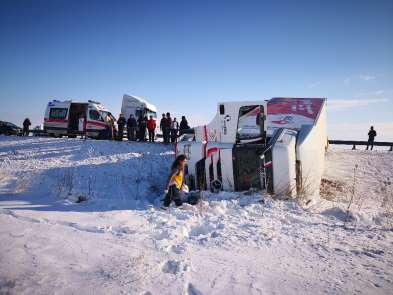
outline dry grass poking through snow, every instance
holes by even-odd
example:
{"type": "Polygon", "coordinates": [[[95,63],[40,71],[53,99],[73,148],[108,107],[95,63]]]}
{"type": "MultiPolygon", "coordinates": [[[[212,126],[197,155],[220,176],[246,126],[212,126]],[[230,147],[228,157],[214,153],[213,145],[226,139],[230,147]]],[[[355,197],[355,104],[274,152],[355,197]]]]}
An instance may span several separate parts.
{"type": "Polygon", "coordinates": [[[325,199],[330,201],[334,201],[337,195],[341,195],[345,193],[346,189],[346,185],[343,181],[337,180],[331,180],[324,178],[323,178],[321,182],[320,192],[320,196],[325,199]]]}

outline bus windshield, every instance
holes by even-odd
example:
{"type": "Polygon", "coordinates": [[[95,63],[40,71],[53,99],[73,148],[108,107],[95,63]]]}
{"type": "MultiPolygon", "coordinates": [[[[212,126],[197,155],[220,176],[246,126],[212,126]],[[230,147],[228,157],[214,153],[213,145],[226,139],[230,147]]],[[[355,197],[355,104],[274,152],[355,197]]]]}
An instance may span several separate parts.
{"type": "Polygon", "coordinates": [[[157,117],[157,113],[155,112],[149,111],[151,110],[146,110],[146,115],[149,119],[150,117],[151,116],[156,119],[157,117]]]}

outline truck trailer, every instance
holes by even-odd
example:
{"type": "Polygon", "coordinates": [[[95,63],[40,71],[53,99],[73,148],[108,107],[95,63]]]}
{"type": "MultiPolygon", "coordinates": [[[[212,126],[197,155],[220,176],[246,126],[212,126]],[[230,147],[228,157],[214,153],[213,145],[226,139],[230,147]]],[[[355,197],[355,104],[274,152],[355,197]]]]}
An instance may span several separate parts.
{"type": "Polygon", "coordinates": [[[263,190],[275,195],[295,197],[302,196],[306,199],[310,199],[319,194],[319,188],[324,166],[325,151],[327,146],[326,123],[326,98],[287,98],[279,97],[268,100],[239,102],[224,102],[218,104],[217,113],[211,123],[194,128],[194,136],[186,135],[180,138],[176,146],[176,154],[184,154],[189,159],[186,174],[186,181],[190,189],[219,191],[224,190],[228,191],[263,190]]]}

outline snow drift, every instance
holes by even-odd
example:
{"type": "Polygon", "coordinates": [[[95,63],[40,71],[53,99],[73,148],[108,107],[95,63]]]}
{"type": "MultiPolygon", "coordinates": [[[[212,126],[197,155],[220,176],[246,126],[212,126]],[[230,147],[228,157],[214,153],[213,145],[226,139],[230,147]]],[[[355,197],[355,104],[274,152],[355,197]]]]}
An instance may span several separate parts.
{"type": "Polygon", "coordinates": [[[162,212],[158,207],[161,193],[173,154],[172,149],[158,144],[79,140],[0,137],[0,293],[21,294],[75,293],[122,294],[329,294],[357,293],[362,294],[387,294],[393,287],[393,264],[391,210],[392,153],[337,150],[329,150],[321,192],[322,200],[305,211],[294,202],[276,201],[258,192],[203,194],[203,201],[197,206],[186,206],[182,209],[172,208],[162,212]],[[87,201],[75,202],[80,196],[88,196],[87,201]],[[347,215],[348,203],[354,194],[352,204],[347,215]]]}

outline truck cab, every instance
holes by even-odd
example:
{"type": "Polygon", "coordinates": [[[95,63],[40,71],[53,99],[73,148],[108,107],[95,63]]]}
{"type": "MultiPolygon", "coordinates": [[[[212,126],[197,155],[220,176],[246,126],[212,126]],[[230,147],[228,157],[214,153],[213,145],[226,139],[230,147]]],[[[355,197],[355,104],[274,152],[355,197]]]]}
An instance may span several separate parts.
{"type": "Polygon", "coordinates": [[[121,111],[125,118],[128,119],[131,114],[137,119],[142,116],[147,116],[149,119],[151,115],[155,120],[157,117],[157,108],[152,104],[142,98],[125,94],[123,96],[121,111]]]}

